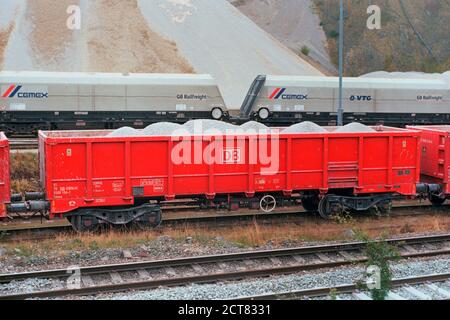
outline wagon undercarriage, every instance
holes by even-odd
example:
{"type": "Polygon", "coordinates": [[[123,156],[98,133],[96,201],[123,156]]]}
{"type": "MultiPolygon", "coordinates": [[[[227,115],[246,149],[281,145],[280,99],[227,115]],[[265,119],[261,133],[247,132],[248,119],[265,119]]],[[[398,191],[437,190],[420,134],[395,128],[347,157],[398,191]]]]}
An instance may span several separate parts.
{"type": "Polygon", "coordinates": [[[65,215],[75,230],[80,232],[87,231],[95,231],[102,226],[124,226],[131,225],[143,228],[152,228],[158,226],[161,222],[162,217],[161,208],[157,205],[149,204],[145,204],[140,206],[120,209],[94,208],[86,208],[80,209],[72,213],[65,215]]]}

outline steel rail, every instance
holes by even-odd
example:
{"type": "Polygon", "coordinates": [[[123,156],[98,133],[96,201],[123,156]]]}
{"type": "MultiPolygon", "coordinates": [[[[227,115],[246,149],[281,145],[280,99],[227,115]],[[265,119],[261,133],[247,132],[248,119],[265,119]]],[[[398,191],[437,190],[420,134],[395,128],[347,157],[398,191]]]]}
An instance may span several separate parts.
{"type": "MultiPolygon", "coordinates": [[[[102,293],[122,292],[132,290],[142,290],[155,289],[160,287],[183,286],[190,284],[214,283],[220,281],[225,281],[238,280],[250,278],[265,277],[276,275],[290,274],[302,271],[323,269],[324,268],[333,268],[352,264],[366,262],[365,258],[352,260],[340,261],[301,265],[276,267],[263,269],[255,269],[243,271],[221,273],[191,276],[187,277],[169,278],[155,280],[151,280],[94,286],[90,286],[77,289],[62,289],[47,291],[42,291],[27,293],[0,296],[0,300],[21,300],[33,298],[50,298],[55,297],[96,295],[102,293]]],[[[450,254],[450,249],[443,252],[433,252],[433,254],[450,254]]],[[[401,256],[407,258],[411,257],[410,253],[401,256]]],[[[426,252],[424,256],[430,256],[430,252],[426,252]]],[[[413,256],[419,256],[417,253],[413,256]]]]}
{"type": "MultiPolygon", "coordinates": [[[[81,275],[91,275],[101,273],[108,273],[114,271],[130,271],[140,269],[147,269],[163,267],[175,267],[196,264],[214,263],[275,257],[302,255],[320,253],[330,253],[342,251],[352,251],[361,250],[366,244],[363,242],[348,242],[335,244],[299,247],[269,250],[249,251],[236,253],[190,257],[164,260],[158,260],[139,262],[92,266],[80,268],[81,275]]],[[[56,269],[52,270],[35,271],[23,273],[0,274],[0,283],[6,283],[15,280],[22,280],[30,278],[65,277],[70,277],[66,269],[56,269]]],[[[385,240],[390,244],[415,244],[439,242],[450,241],[450,234],[389,239],[385,240]]]]}
{"type": "MultiPolygon", "coordinates": [[[[308,270],[315,270],[325,268],[330,268],[365,262],[367,258],[356,258],[354,259],[328,262],[293,265],[241,271],[199,275],[194,276],[132,282],[86,287],[75,289],[64,289],[0,296],[0,300],[52,297],[71,295],[89,295],[104,292],[114,292],[135,289],[150,289],[162,286],[177,286],[195,283],[216,282],[222,280],[233,280],[256,277],[265,277],[278,274],[288,274],[308,270]]],[[[328,252],[360,250],[364,247],[365,243],[355,242],[356,243],[337,244],[322,246],[315,246],[287,249],[258,251],[229,254],[174,259],[99,266],[80,268],[81,276],[100,274],[107,274],[112,272],[133,271],[144,269],[175,267],[198,264],[257,259],[262,258],[288,256],[301,255],[328,252]]],[[[0,282],[4,283],[16,280],[22,280],[30,278],[61,278],[70,276],[65,269],[58,269],[25,273],[0,275],[0,282]]],[[[417,237],[402,239],[389,239],[388,243],[410,244],[441,241],[448,241],[450,234],[430,237],[417,237]]],[[[450,249],[419,252],[412,252],[401,254],[403,258],[431,256],[450,254],[450,249]]]]}
{"type": "MultiPolygon", "coordinates": [[[[301,290],[266,294],[251,296],[245,296],[232,299],[233,300],[265,300],[288,299],[303,298],[301,297],[309,298],[329,295],[332,290],[336,293],[351,293],[359,289],[357,284],[344,284],[344,285],[306,289],[301,290]]],[[[428,282],[440,282],[450,280],[450,273],[446,273],[442,274],[421,275],[414,277],[393,279],[391,283],[393,287],[400,287],[406,285],[422,284],[428,282]]]]}

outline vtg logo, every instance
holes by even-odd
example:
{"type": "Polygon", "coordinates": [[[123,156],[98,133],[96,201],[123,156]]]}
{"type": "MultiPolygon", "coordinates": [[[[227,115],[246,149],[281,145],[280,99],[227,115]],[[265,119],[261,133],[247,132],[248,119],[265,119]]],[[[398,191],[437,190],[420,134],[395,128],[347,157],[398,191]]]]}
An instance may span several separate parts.
{"type": "Polygon", "coordinates": [[[22,98],[29,98],[27,99],[34,98],[48,98],[48,92],[38,91],[27,92],[23,92],[23,90],[21,90],[23,86],[19,85],[12,85],[2,94],[2,98],[15,98],[13,97],[22,98]]]}
{"type": "Polygon", "coordinates": [[[276,100],[281,98],[283,100],[306,100],[308,99],[308,95],[302,94],[285,94],[286,88],[276,88],[269,97],[269,100],[276,100]]]}
{"type": "Polygon", "coordinates": [[[365,95],[351,95],[350,97],[350,101],[370,101],[372,100],[372,96],[368,95],[369,96],[365,95]]]}

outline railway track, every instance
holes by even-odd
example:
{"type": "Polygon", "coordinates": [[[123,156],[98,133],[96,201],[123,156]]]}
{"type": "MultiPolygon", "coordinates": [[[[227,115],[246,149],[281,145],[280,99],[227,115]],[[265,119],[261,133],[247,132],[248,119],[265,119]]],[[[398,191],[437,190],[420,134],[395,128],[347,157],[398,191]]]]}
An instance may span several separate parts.
{"type": "MultiPolygon", "coordinates": [[[[268,220],[272,223],[278,219],[290,219],[289,222],[303,222],[305,218],[314,218],[311,216],[305,216],[306,212],[302,207],[292,207],[280,208],[270,213],[260,213],[259,211],[242,209],[237,211],[217,210],[196,210],[191,206],[185,206],[181,209],[168,209],[163,215],[163,225],[175,225],[181,223],[191,222],[208,223],[213,222],[217,223],[236,219],[240,220],[256,218],[264,220],[268,220]]],[[[0,224],[0,233],[2,241],[27,240],[39,240],[51,236],[59,232],[72,232],[70,223],[65,219],[46,220],[41,217],[37,216],[30,219],[10,221],[0,224]]],[[[433,206],[427,203],[396,203],[392,209],[391,216],[411,216],[424,214],[437,213],[447,214],[450,205],[443,205],[439,207],[433,206]]],[[[366,217],[370,215],[358,215],[358,217],[366,217]]]]}
{"type": "MultiPolygon", "coordinates": [[[[423,275],[414,277],[393,279],[392,284],[393,289],[388,293],[387,300],[407,300],[406,294],[416,299],[429,300],[433,298],[430,294],[430,291],[441,300],[450,300],[450,291],[446,288],[446,284],[450,279],[450,273],[439,274],[423,275]]],[[[260,295],[240,297],[239,300],[271,300],[318,299],[353,300],[372,300],[368,293],[360,290],[357,284],[347,284],[333,287],[325,287],[285,292],[272,293],[260,295]]]]}
{"type": "Polygon", "coordinates": [[[11,151],[12,150],[37,150],[38,148],[38,142],[37,138],[11,138],[13,139],[9,139],[9,143],[11,151]]]}
{"type": "MultiPolygon", "coordinates": [[[[354,242],[327,245],[226,254],[141,262],[85,267],[70,271],[66,269],[36,271],[32,272],[0,275],[0,300],[39,298],[51,298],[68,296],[97,295],[103,293],[137,290],[152,289],[164,286],[182,286],[195,283],[210,283],[285,274],[291,274],[307,270],[316,270],[326,268],[333,268],[365,262],[364,252],[365,242],[354,242]],[[13,292],[5,293],[2,285],[15,283],[38,278],[51,280],[52,287],[46,290],[20,293],[13,292]]],[[[400,254],[403,258],[427,257],[450,254],[450,234],[437,235],[388,240],[388,242],[398,246],[400,254]]]]}

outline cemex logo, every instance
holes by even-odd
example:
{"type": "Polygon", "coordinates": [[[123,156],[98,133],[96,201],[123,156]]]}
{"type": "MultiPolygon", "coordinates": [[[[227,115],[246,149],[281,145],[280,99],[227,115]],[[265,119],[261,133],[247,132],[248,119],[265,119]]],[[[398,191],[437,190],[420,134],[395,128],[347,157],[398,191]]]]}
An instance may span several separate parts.
{"type": "Polygon", "coordinates": [[[271,94],[269,97],[269,100],[275,100],[279,99],[286,100],[306,100],[308,99],[308,95],[300,94],[285,94],[286,88],[276,88],[271,94]]]}
{"type": "Polygon", "coordinates": [[[13,97],[22,98],[48,98],[48,92],[37,91],[25,92],[21,90],[23,86],[19,85],[14,85],[14,84],[10,86],[2,93],[2,98],[15,98],[13,97]]]}

